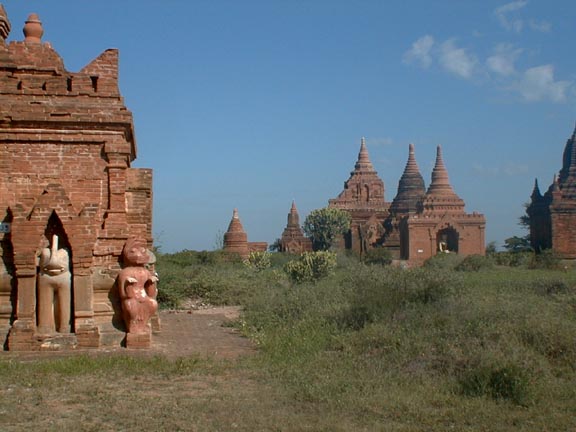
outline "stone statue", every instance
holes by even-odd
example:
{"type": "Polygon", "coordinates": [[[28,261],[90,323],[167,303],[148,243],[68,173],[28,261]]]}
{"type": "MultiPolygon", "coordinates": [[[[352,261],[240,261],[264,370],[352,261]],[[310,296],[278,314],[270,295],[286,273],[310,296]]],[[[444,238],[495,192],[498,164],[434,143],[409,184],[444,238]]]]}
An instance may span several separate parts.
{"type": "Polygon", "coordinates": [[[123,317],[127,328],[127,332],[136,334],[149,333],[150,331],[148,324],[149,319],[156,313],[158,306],[156,299],[157,292],[157,288],[156,284],[158,280],[157,276],[146,267],[149,263],[150,257],[144,240],[136,238],[129,238],[123,249],[123,257],[124,267],[118,275],[118,287],[122,305],[123,317]]]}
{"type": "Polygon", "coordinates": [[[71,297],[71,274],[69,268],[69,255],[67,249],[58,249],[58,236],[53,234],[52,241],[52,247],[42,249],[39,259],[38,296],[37,308],[38,310],[38,331],[42,334],[50,334],[55,332],[64,333],[70,333],[71,297]]]}

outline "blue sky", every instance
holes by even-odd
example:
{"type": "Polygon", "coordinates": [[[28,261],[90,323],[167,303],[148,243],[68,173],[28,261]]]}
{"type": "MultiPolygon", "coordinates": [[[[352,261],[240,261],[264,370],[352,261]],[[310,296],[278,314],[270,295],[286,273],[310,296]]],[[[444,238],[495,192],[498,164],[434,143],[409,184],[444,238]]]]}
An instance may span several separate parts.
{"type": "Polygon", "coordinates": [[[68,70],[76,72],[107,48],[120,48],[120,85],[127,107],[133,112],[139,155],[133,166],[154,169],[154,238],[163,251],[213,249],[229,223],[235,206],[251,241],[273,241],[282,234],[293,198],[303,220],[310,210],[326,206],[329,198],[337,197],[355,164],[361,137],[365,136],[372,162],[386,185],[385,200],[392,201],[407,159],[409,142],[415,144],[417,161],[428,186],[437,144],[441,146],[453,189],[466,201],[466,210],[483,212],[487,219],[486,240],[501,245],[506,237],[525,234],[517,223],[537,177],[545,190],[561,166],[562,150],[576,123],[576,4],[573,0],[459,1],[222,0],[168,1],[2,0],[13,28],[8,40],[22,40],[21,29],[29,12],[38,12],[45,29],[44,38],[61,54],[68,70]]]}

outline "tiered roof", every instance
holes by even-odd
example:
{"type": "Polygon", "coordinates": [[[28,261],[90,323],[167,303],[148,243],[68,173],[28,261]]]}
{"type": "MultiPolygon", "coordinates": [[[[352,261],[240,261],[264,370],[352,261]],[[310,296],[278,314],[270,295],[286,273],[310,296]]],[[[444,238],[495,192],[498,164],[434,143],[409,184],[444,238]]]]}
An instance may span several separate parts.
{"type": "Polygon", "coordinates": [[[463,212],[465,206],[464,202],[454,191],[450,183],[448,175],[442,156],[441,146],[438,145],[435,165],[432,172],[432,178],[431,183],[422,202],[423,213],[438,210],[452,212],[463,212]]]}
{"type": "Polygon", "coordinates": [[[418,204],[426,192],[424,181],[415,158],[414,144],[409,144],[409,155],[407,163],[403,173],[399,181],[397,194],[390,207],[390,213],[396,215],[402,215],[411,212],[417,211],[418,204]]]}
{"type": "Polygon", "coordinates": [[[364,138],[362,138],[357,161],[353,170],[344,185],[344,189],[337,198],[329,200],[329,206],[349,210],[386,211],[389,205],[384,199],[384,183],[379,177],[371,162],[364,138]]]}

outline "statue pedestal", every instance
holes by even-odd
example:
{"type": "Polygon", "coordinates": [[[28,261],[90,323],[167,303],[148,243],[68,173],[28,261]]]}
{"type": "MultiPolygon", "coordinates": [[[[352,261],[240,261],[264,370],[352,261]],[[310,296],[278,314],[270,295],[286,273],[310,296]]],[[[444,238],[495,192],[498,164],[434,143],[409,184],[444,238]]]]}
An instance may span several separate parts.
{"type": "Polygon", "coordinates": [[[151,331],[144,333],[126,333],[126,348],[133,349],[149,349],[151,345],[151,331]]]}

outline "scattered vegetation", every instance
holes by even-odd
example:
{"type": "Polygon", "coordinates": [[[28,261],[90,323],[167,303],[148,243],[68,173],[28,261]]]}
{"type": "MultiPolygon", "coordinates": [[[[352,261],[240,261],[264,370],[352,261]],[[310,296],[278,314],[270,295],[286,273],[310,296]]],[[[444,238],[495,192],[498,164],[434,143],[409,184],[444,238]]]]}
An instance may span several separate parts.
{"type": "Polygon", "coordinates": [[[442,254],[428,261],[423,268],[403,269],[388,265],[367,264],[350,255],[327,252],[299,257],[276,253],[253,258],[254,265],[225,260],[220,253],[183,251],[176,254],[159,254],[157,265],[163,304],[175,307],[194,295],[214,304],[241,303],[244,311],[236,326],[259,346],[259,354],[235,363],[218,364],[200,359],[182,359],[179,363],[161,359],[98,359],[70,358],[55,362],[1,362],[0,375],[6,389],[2,430],[24,430],[5,426],[16,419],[17,401],[30,406],[28,423],[53,410],[40,409],[53,394],[94,405],[59,417],[47,414],[53,423],[40,423],[45,430],[64,429],[87,412],[107,412],[122,418],[114,425],[108,420],[81,423],[88,430],[128,430],[145,425],[167,430],[299,430],[496,431],[575,430],[576,370],[576,273],[566,270],[549,257],[537,267],[531,264],[532,255],[521,265],[502,264],[501,258],[525,253],[495,252],[486,257],[442,254]],[[156,392],[131,393],[133,383],[156,386],[156,392]],[[141,407],[151,407],[154,419],[141,407]],[[120,413],[115,404],[129,407],[120,413]],[[201,382],[206,384],[202,390],[193,390],[201,382]]]}
{"type": "Polygon", "coordinates": [[[292,281],[296,283],[310,282],[317,281],[330,275],[336,267],[336,253],[325,251],[318,251],[316,252],[305,252],[297,258],[286,263],[284,269],[292,281]]]}
{"type": "Polygon", "coordinates": [[[314,250],[327,250],[331,248],[336,240],[350,229],[351,217],[349,213],[338,208],[326,207],[327,208],[317,209],[310,212],[303,225],[303,229],[306,234],[312,241],[314,250]]]}

